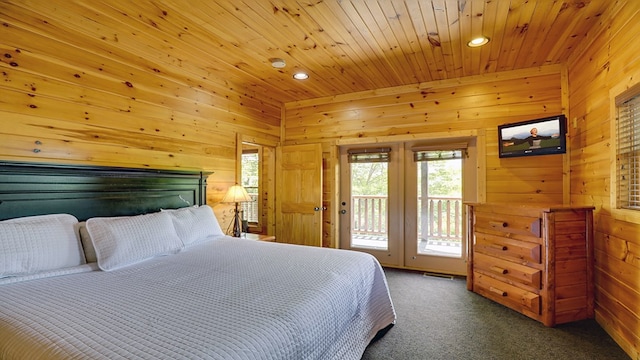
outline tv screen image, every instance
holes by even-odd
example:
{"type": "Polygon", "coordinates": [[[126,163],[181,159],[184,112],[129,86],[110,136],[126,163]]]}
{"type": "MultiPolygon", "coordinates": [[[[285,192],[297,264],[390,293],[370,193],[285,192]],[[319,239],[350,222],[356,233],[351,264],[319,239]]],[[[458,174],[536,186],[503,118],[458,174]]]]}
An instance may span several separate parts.
{"type": "Polygon", "coordinates": [[[566,120],[564,115],[556,116],[525,121],[509,124],[500,125],[498,128],[499,144],[499,157],[511,157],[535,155],[561,154],[566,152],[566,120]]]}

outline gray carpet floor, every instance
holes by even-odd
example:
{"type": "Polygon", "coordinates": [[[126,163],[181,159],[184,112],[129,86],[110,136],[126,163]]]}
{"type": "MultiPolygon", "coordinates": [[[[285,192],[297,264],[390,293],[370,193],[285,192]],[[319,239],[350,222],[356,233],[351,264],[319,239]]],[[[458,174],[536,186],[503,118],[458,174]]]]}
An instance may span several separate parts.
{"type": "Polygon", "coordinates": [[[590,319],[548,328],[540,323],[494,302],[466,290],[466,281],[461,278],[446,278],[426,276],[422,273],[395,269],[385,269],[397,316],[397,323],[382,338],[372,343],[364,353],[362,360],[465,359],[586,359],[629,360],[630,358],[595,321],[590,319]]]}

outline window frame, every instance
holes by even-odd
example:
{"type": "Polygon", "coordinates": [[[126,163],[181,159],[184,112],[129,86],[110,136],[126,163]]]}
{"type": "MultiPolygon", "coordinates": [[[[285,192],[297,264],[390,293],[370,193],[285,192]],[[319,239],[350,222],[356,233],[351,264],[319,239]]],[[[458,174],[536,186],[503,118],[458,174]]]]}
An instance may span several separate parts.
{"type": "MultiPolygon", "coordinates": [[[[620,191],[619,170],[620,166],[618,148],[619,142],[618,138],[619,122],[618,109],[621,104],[640,95],[640,82],[637,81],[633,83],[621,83],[611,88],[609,93],[610,103],[610,154],[611,158],[610,177],[610,209],[615,218],[622,219],[636,223],[640,223],[640,205],[636,208],[622,207],[619,201],[620,191]]],[[[637,146],[640,147],[640,137],[637,141],[637,146]]],[[[636,184],[640,187],[640,177],[636,184]]],[[[640,164],[637,170],[640,174],[640,164]]],[[[640,113],[637,120],[640,121],[640,113]]]]}
{"type": "Polygon", "coordinates": [[[243,149],[241,156],[241,183],[246,189],[250,186],[246,186],[244,181],[245,173],[243,170],[245,169],[244,164],[244,158],[245,154],[255,154],[257,157],[257,186],[254,188],[257,188],[257,193],[255,202],[256,212],[256,216],[257,220],[253,221],[249,220],[245,215],[243,220],[247,220],[249,227],[261,228],[262,226],[261,222],[262,212],[262,200],[260,196],[262,189],[262,165],[263,161],[262,156],[262,149],[260,146],[251,144],[252,149],[243,149]]]}

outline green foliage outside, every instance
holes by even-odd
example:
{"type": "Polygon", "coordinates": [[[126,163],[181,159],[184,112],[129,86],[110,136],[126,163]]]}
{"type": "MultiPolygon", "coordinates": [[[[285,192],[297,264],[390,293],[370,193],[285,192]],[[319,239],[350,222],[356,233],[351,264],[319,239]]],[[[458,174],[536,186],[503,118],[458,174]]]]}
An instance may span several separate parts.
{"type": "MultiPolygon", "coordinates": [[[[462,160],[458,159],[449,160],[422,162],[418,165],[418,184],[422,180],[420,174],[421,174],[420,167],[427,167],[428,175],[428,195],[431,197],[461,197],[462,191],[461,186],[462,182],[461,178],[462,174],[461,170],[462,160]]],[[[421,190],[419,186],[418,191],[418,195],[421,196],[421,190]]]]}
{"type": "MultiPolygon", "coordinates": [[[[461,185],[461,167],[462,161],[458,159],[456,160],[449,160],[422,162],[418,164],[418,179],[420,182],[420,167],[425,165],[428,169],[429,179],[429,196],[436,196],[461,197],[462,192],[461,185]]],[[[388,163],[351,163],[351,176],[352,195],[363,195],[382,196],[387,195],[388,173],[388,163]]]]}
{"type": "Polygon", "coordinates": [[[253,187],[257,188],[259,181],[259,173],[258,169],[259,165],[259,157],[257,153],[250,153],[246,154],[242,154],[242,186],[246,188],[249,187],[249,188],[253,187]]]}
{"type": "Polygon", "coordinates": [[[352,195],[376,195],[380,196],[387,195],[388,191],[387,187],[388,181],[388,163],[351,163],[351,187],[352,195]]]}

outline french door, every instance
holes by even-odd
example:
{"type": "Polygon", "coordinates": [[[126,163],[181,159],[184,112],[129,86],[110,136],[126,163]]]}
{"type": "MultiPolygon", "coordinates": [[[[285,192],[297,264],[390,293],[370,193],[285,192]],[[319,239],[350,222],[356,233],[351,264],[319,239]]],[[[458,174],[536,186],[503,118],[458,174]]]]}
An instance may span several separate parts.
{"type": "Polygon", "coordinates": [[[468,142],[450,142],[434,145],[407,144],[405,148],[404,176],[405,182],[405,241],[404,264],[407,267],[448,274],[466,274],[466,244],[464,236],[463,189],[465,174],[465,163],[468,153],[468,142]]]}
{"type": "Polygon", "coordinates": [[[403,241],[403,222],[391,218],[390,214],[398,214],[403,212],[401,197],[403,185],[400,174],[400,162],[391,160],[399,154],[399,144],[385,144],[376,147],[345,147],[340,150],[341,163],[340,180],[340,247],[369,253],[375,256],[383,265],[398,266],[402,265],[403,241]]]}
{"type": "MultiPolygon", "coordinates": [[[[463,200],[466,168],[470,168],[469,154],[470,140],[435,144],[422,144],[418,142],[408,142],[370,146],[341,146],[341,160],[340,241],[341,247],[371,253],[384,265],[411,268],[449,274],[466,274],[465,254],[463,200]]],[[[466,176],[468,182],[472,177],[466,176]]]]}

